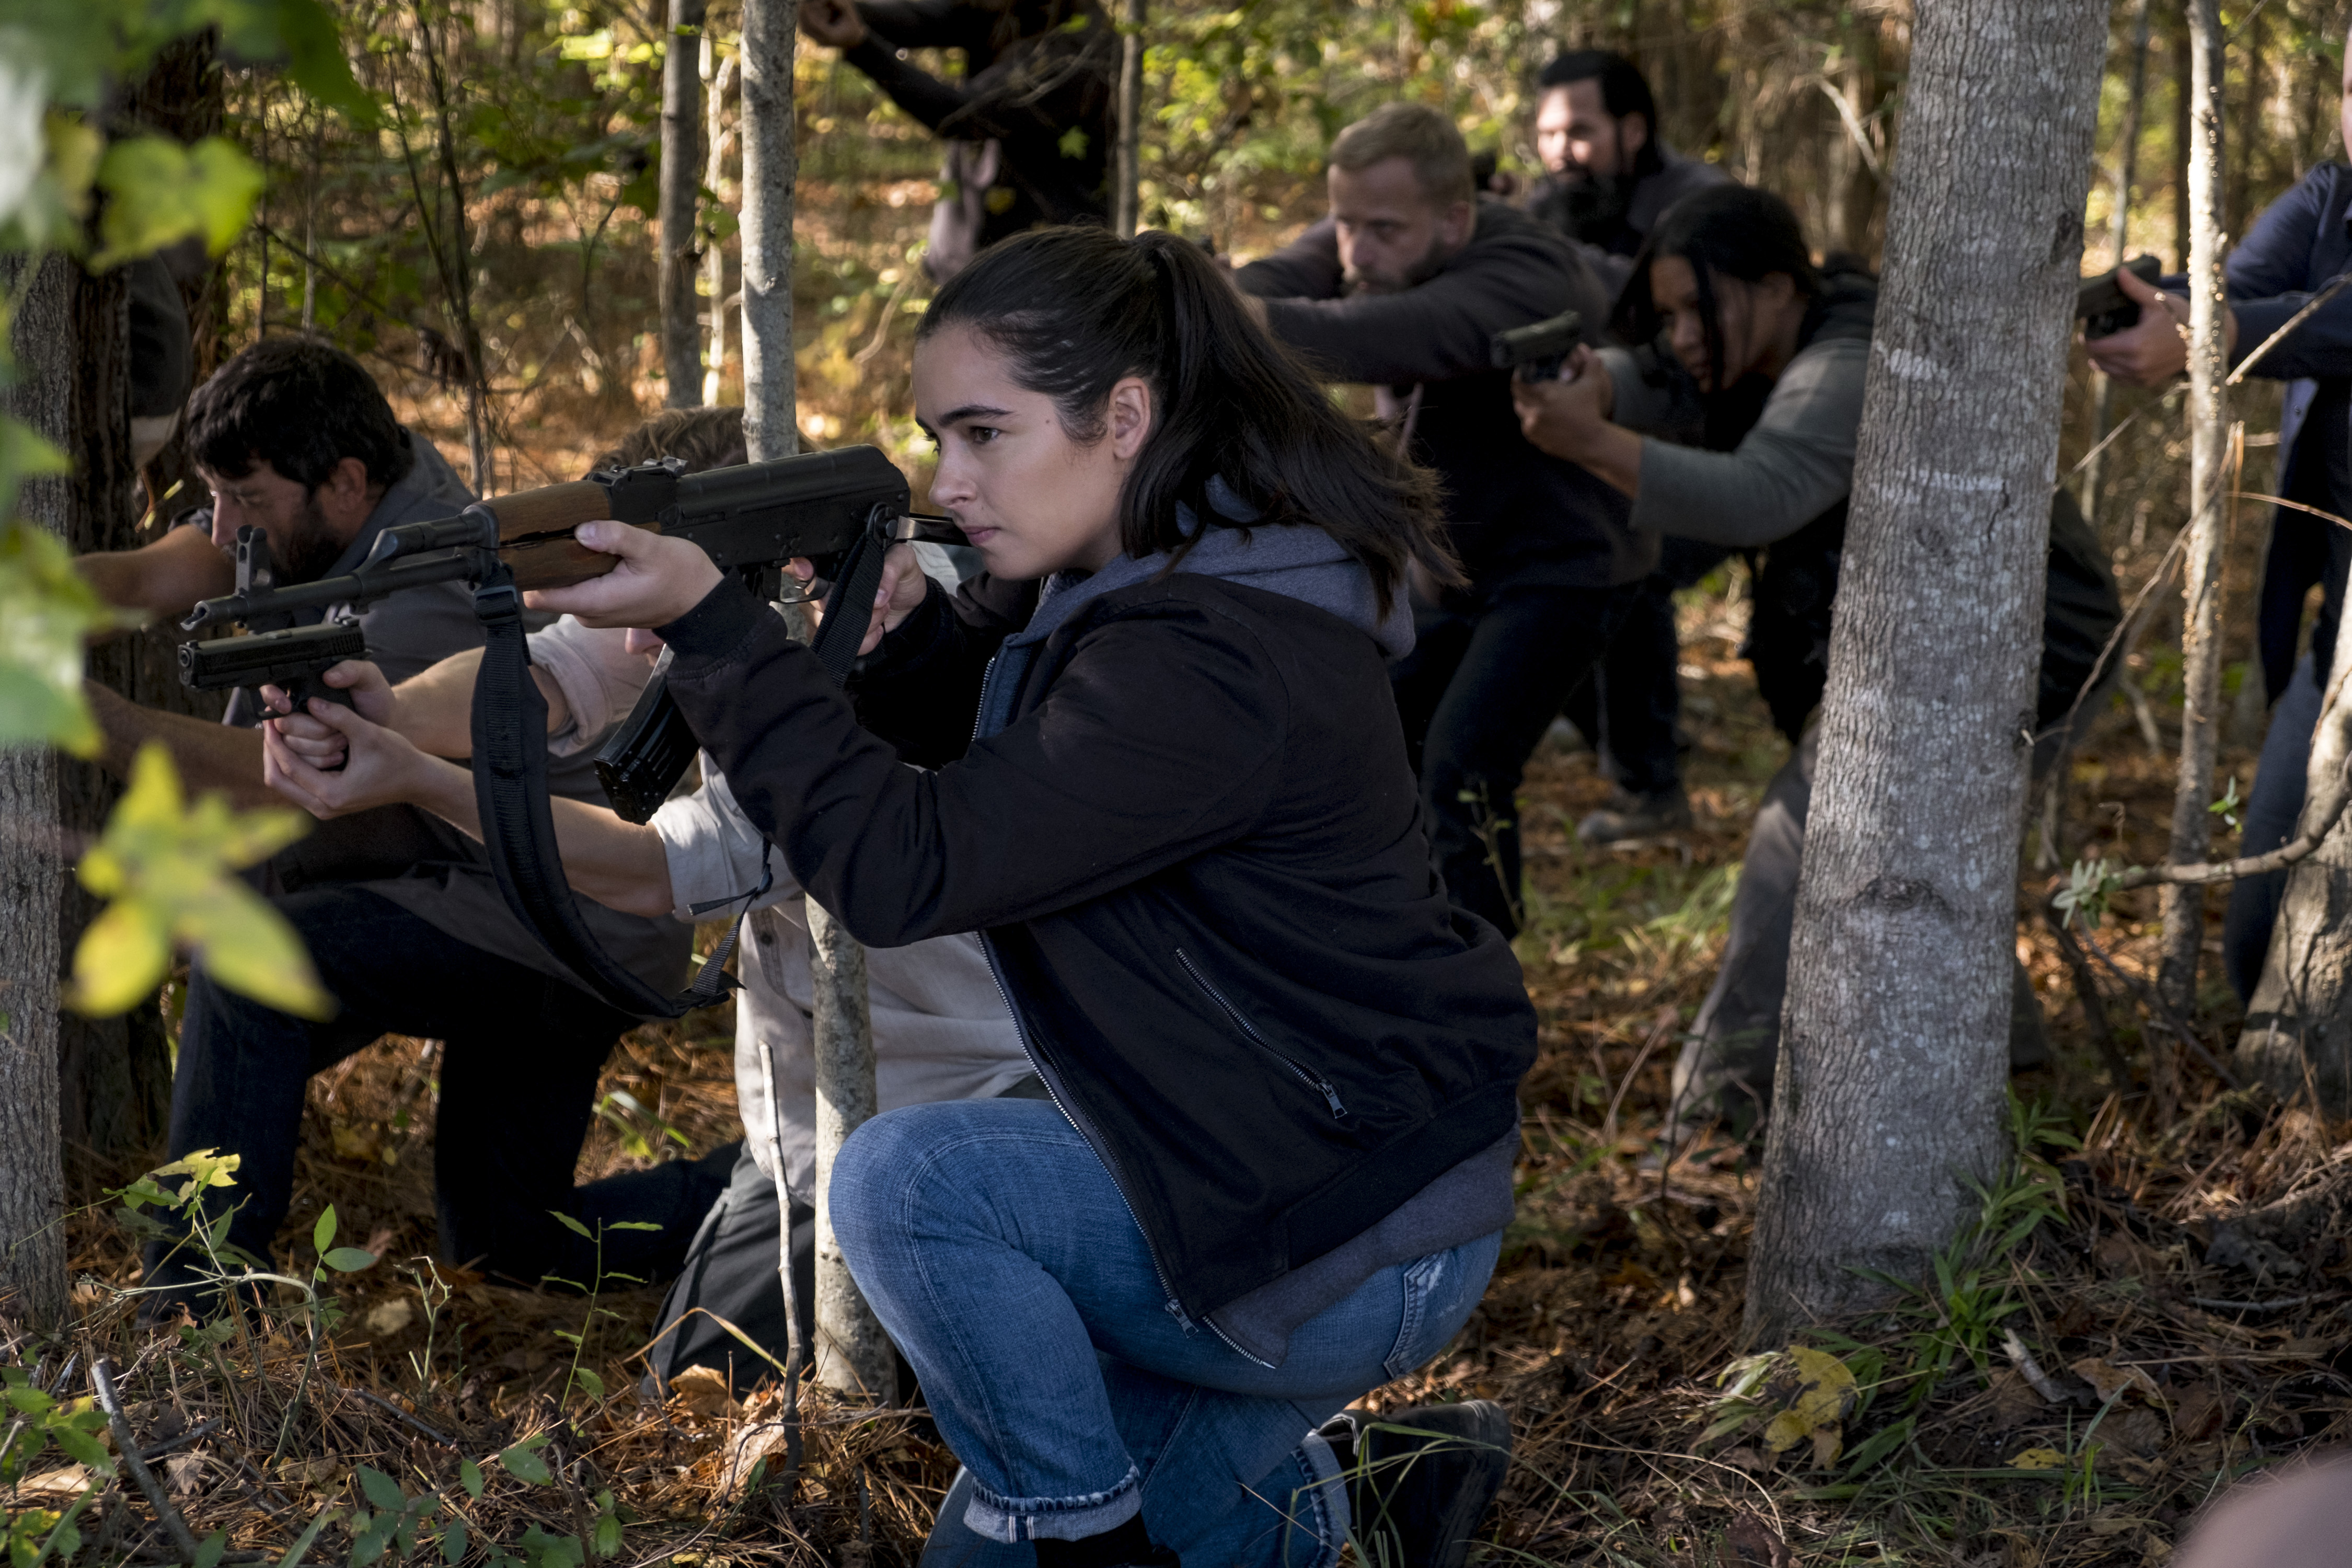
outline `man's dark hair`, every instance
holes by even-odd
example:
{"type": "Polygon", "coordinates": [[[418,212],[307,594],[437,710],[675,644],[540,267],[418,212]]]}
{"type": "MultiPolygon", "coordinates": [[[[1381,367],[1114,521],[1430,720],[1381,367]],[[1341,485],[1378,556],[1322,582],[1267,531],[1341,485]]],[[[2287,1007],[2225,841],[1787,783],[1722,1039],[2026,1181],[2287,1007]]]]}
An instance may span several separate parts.
{"type": "Polygon", "coordinates": [[[311,491],[322,484],[345,457],[362,461],[372,485],[388,488],[408,473],[415,457],[376,382],[353,357],[316,336],[290,334],[268,338],[238,353],[194,392],[188,405],[188,448],[195,462],[228,479],[242,479],[262,462],[311,491]]]}
{"type": "Polygon", "coordinates": [[[1588,48],[1568,51],[1559,56],[1540,72],[1538,86],[1543,90],[1565,88],[1584,80],[1598,79],[1604,110],[1614,120],[1639,113],[1643,119],[1646,133],[1643,145],[1634,158],[1633,175],[1643,176],[1656,173],[1664,164],[1659,147],[1659,122],[1654,93],[1642,70],[1632,59],[1612,51],[1588,48]]]}
{"type": "Polygon", "coordinates": [[[950,327],[966,327],[1003,355],[1014,384],[1054,399],[1063,430],[1076,442],[1101,440],[1109,393],[1124,376],[1140,376],[1153,387],[1153,423],[1118,498],[1121,548],[1131,557],[1181,557],[1202,533],[1186,531],[1180,505],[1207,527],[1297,524],[1322,529],[1367,567],[1379,607],[1385,615],[1415,560],[1443,584],[1461,580],[1442,531],[1435,480],[1334,405],[1302,363],[1245,314],[1234,289],[1200,246],[1160,231],[1122,240],[1097,226],[1034,228],[986,249],[935,295],[916,332],[919,343],[950,327]],[[1211,497],[1238,501],[1254,518],[1225,516],[1211,497]]]}

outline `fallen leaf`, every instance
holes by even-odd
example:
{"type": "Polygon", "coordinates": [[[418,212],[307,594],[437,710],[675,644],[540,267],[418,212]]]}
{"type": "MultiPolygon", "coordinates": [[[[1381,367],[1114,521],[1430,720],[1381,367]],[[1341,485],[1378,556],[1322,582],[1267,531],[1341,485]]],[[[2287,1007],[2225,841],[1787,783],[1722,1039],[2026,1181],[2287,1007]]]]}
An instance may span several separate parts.
{"type": "Polygon", "coordinates": [[[184,1498],[193,1496],[199,1489],[205,1461],[203,1456],[195,1453],[181,1453],[168,1458],[164,1462],[169,1489],[172,1492],[184,1498]]]}
{"type": "Polygon", "coordinates": [[[14,1490],[16,1499],[35,1505],[62,1507],[68,1505],[92,1484],[95,1476],[85,1466],[70,1464],[65,1467],[24,1479],[14,1490]]]}
{"type": "Polygon", "coordinates": [[[1771,1453],[1783,1453],[1808,1438],[1814,1441],[1816,1462],[1824,1466],[1833,1462],[1842,1445],[1838,1425],[1852,1407],[1858,1391],[1852,1373],[1838,1357],[1801,1345],[1783,1352],[1783,1373],[1766,1389],[1784,1406],[1768,1424],[1762,1440],[1771,1453]],[[1819,1435],[1825,1430],[1830,1436],[1825,1445],[1819,1435]]]}
{"type": "Polygon", "coordinates": [[[734,1399],[726,1376],[714,1368],[698,1366],[688,1369],[670,1379],[670,1404],[674,1412],[682,1416],[705,1419],[740,1416],[743,1407],[734,1399]]]}
{"type": "Polygon", "coordinates": [[[2067,1463],[2066,1457],[2055,1448],[2043,1447],[2026,1449],[2012,1457],[2008,1463],[2010,1468],[2023,1470],[2050,1470],[2062,1468],[2067,1463]]]}
{"type": "Polygon", "coordinates": [[[1793,1554],[1782,1537],[1754,1514],[1744,1513],[1738,1515],[1726,1531],[1720,1558],[1725,1568],[1793,1568],[1793,1554]]]}
{"type": "Polygon", "coordinates": [[[2211,1436],[2224,1425],[2233,1400],[2231,1396],[2208,1384],[2197,1384],[2179,1394],[2172,1413],[2176,1439],[2184,1443],[2197,1443],[2211,1436]]]}
{"type": "Polygon", "coordinates": [[[404,1296],[387,1299],[366,1313],[363,1322],[369,1333],[377,1338],[390,1338],[406,1329],[415,1319],[415,1308],[409,1298],[404,1296]]]}
{"type": "Polygon", "coordinates": [[[1993,1418],[1998,1428],[2005,1430],[2041,1417],[2048,1408],[2048,1404],[2016,1368],[1999,1368],[1992,1374],[1990,1390],[1993,1418]]]}
{"type": "Polygon", "coordinates": [[[763,1458],[780,1461],[787,1453],[790,1427],[786,1422],[750,1424],[739,1429],[729,1445],[728,1460],[720,1490],[729,1493],[748,1478],[753,1467],[763,1458]]]}
{"type": "Polygon", "coordinates": [[[380,1158],[380,1143],[366,1129],[336,1124],[331,1129],[331,1142],[336,1157],[373,1163],[380,1158]]]}
{"type": "Polygon", "coordinates": [[[1750,1446],[1741,1445],[1727,1451],[1720,1456],[1720,1461],[1751,1473],[1759,1473],[1767,1468],[1768,1461],[1750,1446]]]}
{"type": "Polygon", "coordinates": [[[2136,1394],[2151,1404],[2161,1405],[2168,1402],[2145,1369],[2137,1366],[2117,1367],[2099,1358],[2087,1358],[2071,1363],[2069,1370],[2091,1384],[2102,1401],[2112,1402],[2126,1394],[2136,1394]]]}

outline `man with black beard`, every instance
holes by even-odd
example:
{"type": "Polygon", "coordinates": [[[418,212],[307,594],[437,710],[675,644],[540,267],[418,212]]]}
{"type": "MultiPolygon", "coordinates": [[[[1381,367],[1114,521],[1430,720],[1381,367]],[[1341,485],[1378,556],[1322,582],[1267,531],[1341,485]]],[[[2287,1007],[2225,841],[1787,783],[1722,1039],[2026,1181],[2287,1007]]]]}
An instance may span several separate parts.
{"type": "MultiPolygon", "coordinates": [[[[1654,96],[1638,67],[1622,55],[1585,48],[1560,55],[1541,73],[1536,149],[1547,174],[1531,191],[1529,212],[1558,226],[1605,281],[1612,300],[1622,289],[1643,243],[1665,209],[1689,193],[1729,182],[1720,168],[1675,153],[1658,136],[1654,96]]],[[[1677,733],[1679,645],[1672,595],[1697,582],[1727,557],[1726,551],[1685,539],[1664,540],[1658,568],[1628,609],[1624,625],[1590,679],[1574,689],[1566,705],[1567,717],[1593,742],[1616,789],[1611,800],[1579,824],[1579,835],[1591,843],[1622,842],[1686,827],[1691,815],[1682,783],[1677,733]]]]}
{"type": "MultiPolygon", "coordinates": [[[[437,1039],[436,1192],[442,1257],[530,1284],[550,1275],[585,1283],[597,1267],[643,1279],[676,1270],[697,1224],[728,1181],[728,1169],[678,1162],[574,1192],[572,1180],[601,1067],[616,1037],[637,1021],[585,991],[508,909],[478,845],[425,814],[397,805],[326,824],[264,868],[262,887],[304,942],[340,1012],[325,1023],[294,1017],[224,989],[200,963],[191,978],[174,1073],[169,1149],[174,1158],[208,1148],[242,1155],[237,1185],[212,1195],[238,1207],[226,1233],[231,1245],[263,1260],[289,1212],[308,1076],[392,1033],[437,1039]],[[548,1213],[560,1206],[589,1221],[645,1221],[660,1228],[605,1234],[600,1257],[548,1213]]],[[[387,526],[456,515],[476,499],[429,442],[403,427],[364,367],[315,337],[268,338],[231,358],[189,401],[184,438],[214,504],[141,550],[81,556],[83,574],[109,602],[169,618],[234,587],[233,547],[241,526],[267,534],[281,584],[313,581],[355,569],[387,526]]],[[[222,724],[138,707],[93,684],[107,766],[121,773],[144,742],[167,744],[187,785],[264,804],[259,694],[239,689],[222,724]]],[[[356,613],[371,658],[397,680],[484,643],[468,587],[455,582],[401,592],[356,613]]],[[[583,915],[608,952],[664,991],[682,980],[690,931],[673,921],[625,914],[583,899],[583,915]]],[[[147,1247],[143,1316],[205,1304],[202,1268],[184,1245],[159,1239],[147,1247]]],[[[551,763],[551,790],[601,803],[588,757],[551,763]]],[[[530,614],[534,631],[555,618],[530,614]]]]}
{"type": "Polygon", "coordinates": [[[1510,410],[1509,374],[1491,366],[1491,335],[1576,309],[1591,332],[1606,319],[1607,297],[1591,269],[1557,231],[1499,201],[1475,195],[1469,153],[1456,126],[1427,106],[1395,102],[1342,131],[1328,153],[1329,215],[1279,253],[1239,269],[1235,282],[1267,327],[1334,381],[1371,384],[1400,443],[1442,478],[1450,537],[1470,581],[1417,606],[1417,647],[1391,668],[1407,742],[1418,769],[1436,861],[1454,901],[1510,933],[1518,928],[1520,874],[1515,795],[1527,760],[1568,691],[1599,655],[1655,553],[1626,531],[1627,500],[1579,467],[1546,456],[1526,442],[1510,410]]]}
{"type": "Polygon", "coordinates": [[[1631,260],[1661,215],[1685,194],[1729,181],[1719,167],[1674,153],[1658,134],[1654,99],[1645,78],[1633,61],[1612,52],[1585,48],[1561,54],[1540,73],[1536,149],[1546,174],[1532,189],[1528,209],[1576,242],[1614,298],[1631,272],[1631,260]]]}

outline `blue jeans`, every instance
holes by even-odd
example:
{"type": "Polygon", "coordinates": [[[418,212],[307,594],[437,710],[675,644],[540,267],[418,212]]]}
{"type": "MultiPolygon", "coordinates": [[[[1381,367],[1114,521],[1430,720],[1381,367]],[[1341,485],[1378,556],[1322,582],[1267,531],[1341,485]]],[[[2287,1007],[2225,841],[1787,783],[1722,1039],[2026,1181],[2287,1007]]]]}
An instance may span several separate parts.
{"type": "MultiPolygon", "coordinates": [[[[2250,857],[2280,848],[2292,838],[2305,802],[2310,751],[2324,700],[2310,654],[2297,660],[2288,684],[2273,710],[2243,813],[2238,854],[2250,857]]],[[[2242,1005],[2250,1003],[2262,973],[2289,872],[2282,870],[2238,879],[2231,884],[2223,923],[2224,973],[2242,1005]]]]}
{"type": "Polygon", "coordinates": [[[925,1551],[925,1568],[1034,1564],[1034,1539],[1083,1540],[1141,1513],[1153,1537],[1190,1563],[1318,1568],[1336,1563],[1350,1521],[1336,1458],[1312,1429],[1366,1392],[1419,1366],[1444,1347],[1478,1303],[1499,1251],[1499,1234],[1386,1269],[1295,1332],[1282,1366],[1269,1369],[1233,1350],[1207,1326],[1177,1319],[1140,1231],[1093,1151],[1049,1102],[996,1100],[906,1107],[870,1120],[847,1141],[834,1168],[830,1212],[856,1282],[919,1375],[939,1429],[965,1467],[925,1551]]]}

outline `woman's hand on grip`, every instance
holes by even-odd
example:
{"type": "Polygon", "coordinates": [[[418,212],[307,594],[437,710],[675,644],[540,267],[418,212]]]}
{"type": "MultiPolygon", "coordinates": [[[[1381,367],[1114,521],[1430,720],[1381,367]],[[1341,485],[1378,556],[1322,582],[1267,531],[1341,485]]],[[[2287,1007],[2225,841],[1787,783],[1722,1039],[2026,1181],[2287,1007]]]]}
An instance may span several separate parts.
{"type": "MultiPolygon", "coordinates": [[[[875,650],[887,634],[897,629],[928,595],[928,580],[912,544],[894,544],[887,555],[866,635],[858,651],[861,657],[875,650]]],[[[814,577],[814,565],[806,560],[795,558],[787,568],[804,592],[814,577]]],[[[808,607],[821,624],[823,610],[813,601],[808,607]]]]}
{"type": "Polygon", "coordinates": [[[723,578],[719,569],[696,544],[613,521],[585,522],[575,531],[575,539],[584,547],[618,557],[618,564],[606,574],[562,588],[533,590],[525,595],[525,604],[534,609],[571,614],[591,627],[657,627],[679,618],[696,606],[723,578]]]}

